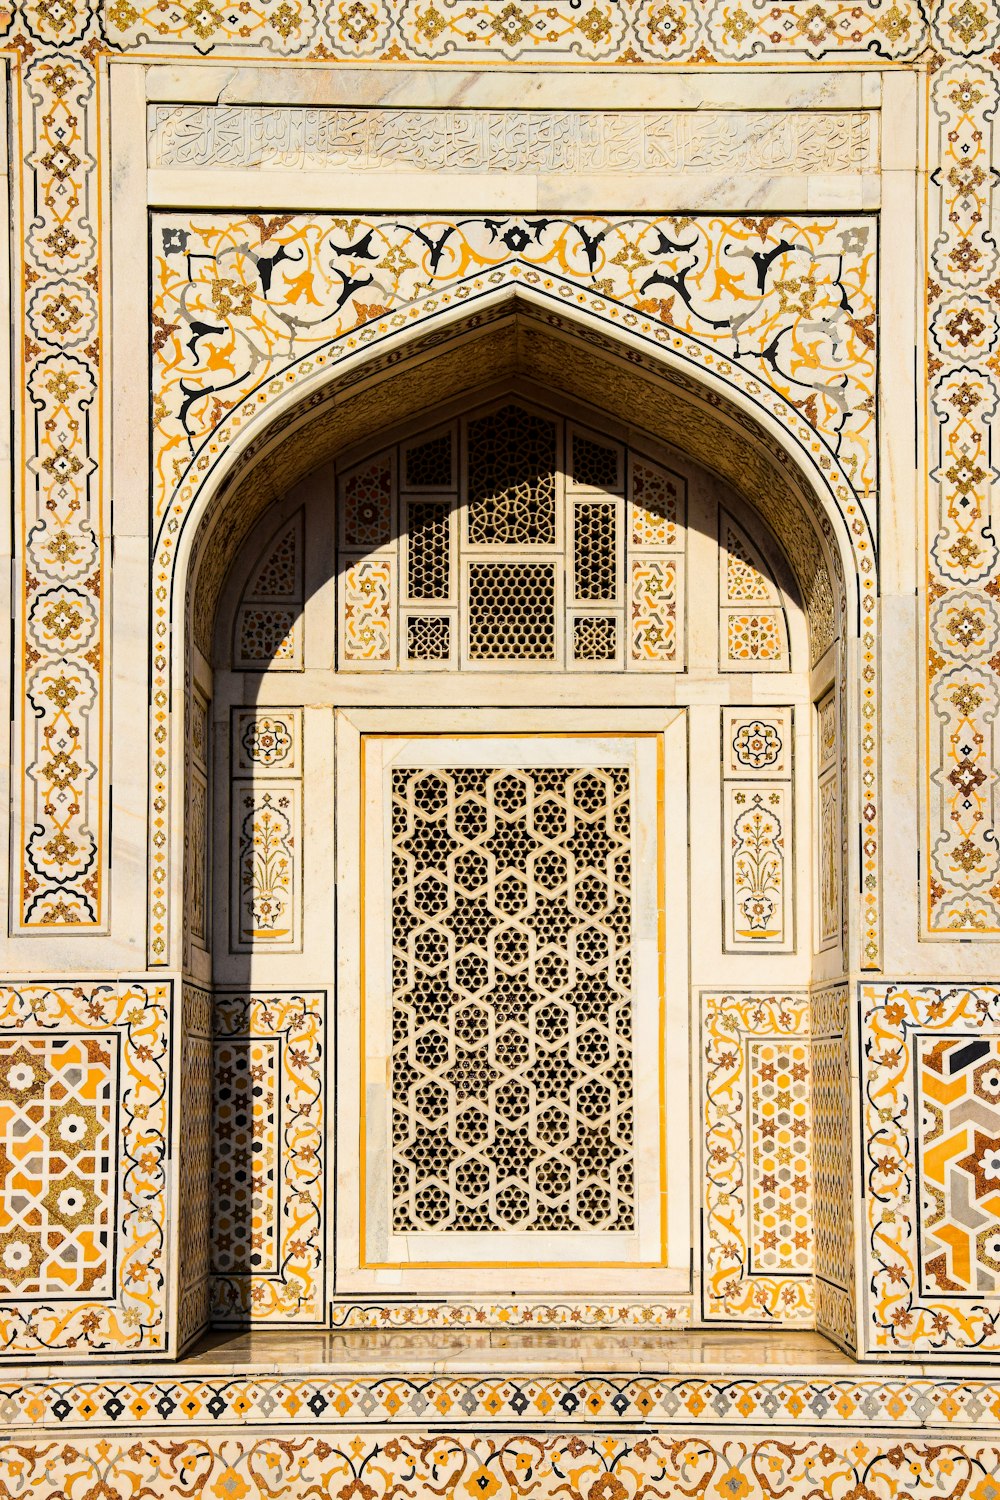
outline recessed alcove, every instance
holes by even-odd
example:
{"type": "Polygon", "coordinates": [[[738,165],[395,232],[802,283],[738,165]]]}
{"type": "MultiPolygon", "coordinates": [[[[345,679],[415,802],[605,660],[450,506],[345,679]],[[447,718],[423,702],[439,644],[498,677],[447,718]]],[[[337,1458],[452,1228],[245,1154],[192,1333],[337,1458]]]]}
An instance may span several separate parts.
{"type": "Polygon", "coordinates": [[[185,963],[192,992],[213,992],[211,1026],[190,1041],[210,1079],[193,1142],[212,1207],[185,1188],[185,1334],[244,1323],[280,1341],[318,1327],[515,1326],[569,1358],[577,1321],[613,1344],[644,1324],[671,1333],[670,1347],[715,1348],[693,1325],[767,1320],[779,1342],[813,1326],[849,1346],[854,1337],[847,1017],[843,733],[846,675],[844,592],[833,524],[759,423],[689,381],[634,368],[626,346],[588,342],[515,297],[476,320],[288,420],[199,523],[189,596],[185,963]]]}

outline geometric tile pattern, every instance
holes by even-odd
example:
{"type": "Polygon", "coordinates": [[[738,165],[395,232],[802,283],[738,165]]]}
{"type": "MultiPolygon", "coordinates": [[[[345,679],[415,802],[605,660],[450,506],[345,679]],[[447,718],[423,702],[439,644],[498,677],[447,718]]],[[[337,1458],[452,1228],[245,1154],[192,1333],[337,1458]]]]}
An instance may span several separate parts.
{"type": "Polygon", "coordinates": [[[766,1320],[787,1323],[811,1323],[814,1312],[812,1221],[812,1125],[809,1092],[809,1005],[806,996],[703,994],[701,1032],[704,1079],[704,1171],[703,1306],[706,1319],[766,1320]]]}
{"type": "Polygon", "coordinates": [[[303,517],[301,510],[269,540],[258,565],[246,584],[236,618],[233,647],[234,665],[240,669],[291,670],[301,667],[303,646],[301,620],[304,535],[303,517]]]}
{"type": "MultiPolygon", "coordinates": [[[[146,1429],[232,1430],[262,1425],[270,1434],[312,1430],[340,1431],[357,1423],[391,1429],[407,1422],[423,1429],[513,1427],[519,1432],[551,1432],[567,1421],[616,1430],[650,1424],[663,1429],[734,1430],[779,1422],[788,1428],[870,1432],[874,1424],[902,1431],[947,1425],[951,1436],[963,1428],[1000,1432],[1000,1395],[995,1380],[976,1378],[975,1372],[945,1377],[797,1372],[667,1374],[653,1356],[641,1375],[570,1374],[420,1373],[391,1370],[315,1370],[308,1361],[276,1372],[259,1371],[248,1375],[169,1369],[154,1374],[124,1370],[101,1378],[10,1378],[0,1381],[0,1420],[8,1431],[48,1431],[146,1429]]],[[[653,1346],[643,1348],[644,1367],[653,1346]]]]}
{"type": "Polygon", "coordinates": [[[165,1230],[170,986],[163,984],[78,982],[58,986],[0,987],[0,1045],[2,1146],[0,1152],[3,1302],[0,1306],[0,1345],[9,1355],[69,1348],[98,1353],[162,1349],[166,1342],[165,1230]]]}
{"type": "Polygon", "coordinates": [[[332,1443],[308,1432],[272,1439],[265,1430],[207,1440],[192,1436],[158,1444],[101,1442],[98,1437],[10,1444],[0,1446],[0,1483],[12,1494],[31,1500],[58,1494],[77,1500],[93,1494],[97,1474],[107,1496],[186,1493],[195,1474],[201,1494],[243,1500],[303,1500],[312,1496],[364,1494],[366,1500],[389,1500],[405,1488],[412,1494],[481,1495],[487,1500],[541,1500],[684,1495],[696,1475],[700,1494],[748,1500],[804,1500],[817,1494],[863,1496],[892,1493],[901,1462],[906,1464],[906,1494],[917,1500],[967,1493],[975,1500],[992,1500],[997,1491],[1000,1447],[916,1439],[892,1448],[850,1433],[836,1443],[804,1434],[792,1443],[775,1435],[737,1438],[696,1432],[610,1436],[585,1426],[542,1436],[479,1436],[446,1427],[438,1433],[394,1432],[390,1440],[348,1429],[332,1443]]]}
{"type": "Polygon", "coordinates": [[[808,1043],[751,1039],[748,1043],[750,1074],[753,1084],[748,1143],[748,1187],[751,1206],[751,1273],[812,1270],[813,1246],[810,1140],[810,1060],[808,1043]]]}
{"type": "Polygon", "coordinates": [[[924,1035],[916,1039],[918,1143],[922,1233],[921,1290],[925,1295],[939,1292],[996,1294],[1000,1289],[1000,1036],[936,1038],[924,1035]]]}
{"type": "Polygon", "coordinates": [[[813,1130],[812,1149],[813,1175],[813,1230],[815,1238],[816,1311],[817,1327],[851,1349],[857,1342],[855,1302],[855,1219],[856,1205],[850,1039],[848,1024],[848,989],[842,983],[814,991],[811,997],[811,1058],[813,1130]]]}
{"type": "Polygon", "coordinates": [[[115,1134],[113,1103],[118,1102],[116,1037],[7,1035],[0,1040],[0,1294],[23,1297],[83,1293],[107,1295],[113,1282],[113,1149],[115,1134]]]}
{"type": "Polygon", "coordinates": [[[394,647],[391,607],[394,590],[394,560],[387,558],[354,560],[345,567],[342,588],[343,610],[343,659],[352,664],[367,662],[383,665],[393,665],[394,647]]]}
{"type": "Polygon", "coordinates": [[[273,1274],[276,1268],[276,1207],[280,1117],[277,1102],[278,1043],[272,1038],[229,1038],[215,1042],[213,1080],[214,1098],[212,1212],[212,1267],[215,1274],[266,1272],[273,1274]]]}
{"type": "Polygon", "coordinates": [[[719,658],[722,671],[788,667],[787,623],[779,594],[769,569],[746,535],[727,514],[719,512],[719,585],[720,607],[719,658]]]}
{"type": "Polygon", "coordinates": [[[180,1099],[182,1115],[177,1176],[177,1348],[179,1353],[206,1327],[209,1319],[210,1278],[209,1243],[210,1217],[208,1207],[212,1198],[212,1000],[211,991],[185,983],[182,992],[182,1017],[180,1047],[180,1099]]]}
{"type": "Polygon", "coordinates": [[[862,985],[862,1037],[864,1061],[863,1160],[867,1178],[867,1278],[870,1282],[870,1352],[918,1352],[925,1356],[1000,1349],[1000,1299],[996,1269],[996,1220],[1000,1135],[996,1100],[1000,1051],[1000,992],[993,987],[862,985]]]}
{"type": "Polygon", "coordinates": [[[324,1034],[326,999],[324,991],[304,994],[217,994],[215,1002],[212,1222],[212,1316],[214,1323],[316,1323],[325,1317],[323,1260],[326,1225],[325,1191],[326,1131],[324,1034]]]}

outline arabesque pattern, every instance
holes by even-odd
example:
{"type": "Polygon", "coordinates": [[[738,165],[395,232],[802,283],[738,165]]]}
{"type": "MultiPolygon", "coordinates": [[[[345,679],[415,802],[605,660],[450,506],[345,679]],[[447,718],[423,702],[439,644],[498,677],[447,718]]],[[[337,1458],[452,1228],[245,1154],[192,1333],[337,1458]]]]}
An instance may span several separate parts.
{"type": "Polygon", "coordinates": [[[373,219],[298,214],[273,218],[158,214],[153,227],[153,313],[159,333],[154,361],[154,509],[161,523],[175,495],[194,474],[210,440],[221,442],[285,388],[275,377],[307,360],[311,371],[333,364],[354,346],[336,348],[346,337],[406,306],[467,297],[485,270],[517,262],[525,286],[552,297],[561,283],[589,288],[632,315],[621,319],[624,328],[677,329],[724,355],[805,415],[866,505],[875,496],[876,468],[872,398],[875,378],[874,297],[875,224],[864,216],[789,218],[642,217],[373,219]]]}
{"type": "Polygon", "coordinates": [[[196,1483],[201,1493],[250,1500],[306,1500],[306,1496],[364,1494],[368,1500],[388,1500],[404,1488],[414,1493],[475,1494],[490,1500],[632,1500],[687,1493],[765,1500],[778,1495],[800,1500],[817,1493],[865,1496],[892,1494],[902,1467],[913,1500],[933,1500],[943,1492],[990,1500],[1000,1482],[1000,1447],[979,1442],[903,1438],[889,1448],[877,1438],[770,1437],[693,1434],[604,1435],[601,1430],[512,1437],[476,1437],[458,1429],[454,1432],[393,1434],[389,1439],[357,1433],[273,1437],[251,1432],[237,1436],[110,1444],[68,1437],[0,1446],[0,1482],[26,1500],[48,1500],[56,1483],[67,1500],[83,1500],[96,1494],[185,1493],[196,1483]]]}

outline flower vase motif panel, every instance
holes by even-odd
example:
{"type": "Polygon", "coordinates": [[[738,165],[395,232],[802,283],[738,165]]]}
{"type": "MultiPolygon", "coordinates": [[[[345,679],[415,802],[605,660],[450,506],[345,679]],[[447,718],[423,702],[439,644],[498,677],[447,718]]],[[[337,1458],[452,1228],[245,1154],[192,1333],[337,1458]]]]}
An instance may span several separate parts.
{"type": "Polygon", "coordinates": [[[784,785],[762,783],[726,787],[726,815],[731,854],[727,866],[727,938],[730,949],[745,946],[786,946],[789,942],[787,915],[787,893],[791,880],[791,848],[790,797],[784,785]]]}
{"type": "Polygon", "coordinates": [[[758,714],[726,709],[723,716],[724,778],[723,782],[725,946],[728,951],[790,951],[794,946],[794,881],[792,808],[792,710],[780,709],[758,714]]]}
{"type": "Polygon", "coordinates": [[[276,710],[266,713],[234,709],[232,721],[233,775],[231,779],[232,839],[230,887],[230,948],[233,953],[271,950],[299,951],[302,940],[302,883],[303,877],[301,757],[302,709],[276,710]]]}

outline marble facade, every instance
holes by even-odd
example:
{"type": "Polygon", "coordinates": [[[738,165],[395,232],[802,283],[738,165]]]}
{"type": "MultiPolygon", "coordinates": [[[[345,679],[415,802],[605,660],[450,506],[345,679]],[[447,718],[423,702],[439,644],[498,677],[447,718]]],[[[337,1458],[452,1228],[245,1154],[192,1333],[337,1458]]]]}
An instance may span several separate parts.
{"type": "MultiPolygon", "coordinates": [[[[12,740],[0,772],[10,875],[0,966],[0,1484],[3,1495],[564,1495],[613,1500],[656,1494],[1000,1497],[1000,847],[997,840],[1000,566],[991,514],[1000,314],[994,204],[1000,20],[994,0],[705,0],[240,0],[15,0],[0,12],[11,247],[0,274],[10,311],[0,372],[13,412],[0,452],[11,500],[0,645],[12,740]],[[636,974],[661,1003],[631,1035],[611,1008],[564,1030],[540,1005],[488,1045],[452,1016],[464,1074],[413,1051],[438,1023],[411,1011],[413,1079],[398,1095],[370,973],[399,913],[418,926],[442,861],[385,885],[381,860],[444,836],[485,861],[486,833],[463,831],[463,795],[489,804],[493,837],[530,801],[529,836],[555,857],[619,813],[629,776],[650,823],[611,856],[635,906],[636,974]],[[464,514],[470,432],[515,402],[551,426],[559,513],[543,562],[506,562],[508,592],[555,569],[555,672],[491,670],[470,611],[489,573],[464,514]],[[491,1140],[530,1134],[555,1187],[536,1251],[517,1173],[486,1194],[472,1137],[445,1208],[420,1157],[446,1104],[453,1126],[500,1078],[491,1140]],[[594,1175],[515,1112],[513,1048],[574,1075],[569,1141],[601,1117],[616,1166],[594,1175]],[[614,586],[585,581],[581,527],[614,532],[614,586]],[[378,1196],[392,1102],[408,1123],[391,1204],[378,1196]],[[637,1129],[614,1113],[634,1082],[637,1129]],[[418,790],[431,771],[447,817],[418,790]]],[[[597,943],[588,972],[613,975],[614,927],[576,917],[550,971],[597,943]]],[[[457,933],[432,911],[423,966],[457,933]]],[[[507,978],[518,979],[517,912],[505,928],[507,978]]],[[[465,874],[447,897],[466,910],[477,881],[465,874]]],[[[535,880],[531,854],[504,878],[535,880]]]]}

